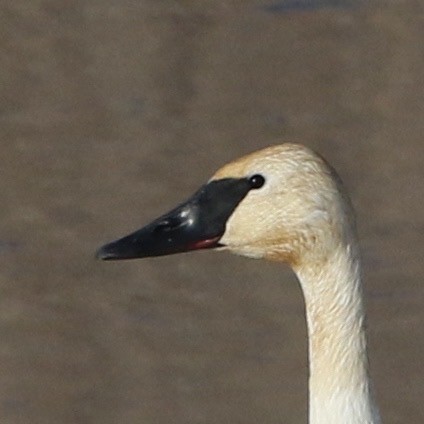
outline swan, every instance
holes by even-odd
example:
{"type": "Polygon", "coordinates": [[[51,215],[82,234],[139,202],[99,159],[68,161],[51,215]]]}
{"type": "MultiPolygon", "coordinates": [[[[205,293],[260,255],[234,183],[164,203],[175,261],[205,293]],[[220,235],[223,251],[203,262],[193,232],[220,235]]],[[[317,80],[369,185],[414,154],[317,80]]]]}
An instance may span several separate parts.
{"type": "Polygon", "coordinates": [[[138,231],[102,247],[97,253],[98,259],[113,260],[165,255],[192,250],[214,248],[253,258],[260,258],[286,263],[293,269],[300,283],[304,297],[307,322],[309,355],[309,424],[376,424],[381,422],[374,398],[369,377],[365,330],[365,317],[362,296],[360,262],[352,208],[338,175],[322,157],[305,146],[289,143],[266,148],[238,159],[224,166],[188,200],[138,231]]]}

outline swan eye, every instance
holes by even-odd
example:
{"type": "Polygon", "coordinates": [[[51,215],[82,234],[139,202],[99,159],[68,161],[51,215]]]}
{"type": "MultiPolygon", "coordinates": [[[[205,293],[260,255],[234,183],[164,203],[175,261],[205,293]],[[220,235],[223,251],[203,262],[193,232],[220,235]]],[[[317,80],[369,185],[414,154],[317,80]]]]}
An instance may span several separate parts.
{"type": "Polygon", "coordinates": [[[258,189],[262,187],[265,183],[265,179],[262,175],[258,174],[255,174],[249,178],[249,182],[251,186],[252,189],[258,189]]]}

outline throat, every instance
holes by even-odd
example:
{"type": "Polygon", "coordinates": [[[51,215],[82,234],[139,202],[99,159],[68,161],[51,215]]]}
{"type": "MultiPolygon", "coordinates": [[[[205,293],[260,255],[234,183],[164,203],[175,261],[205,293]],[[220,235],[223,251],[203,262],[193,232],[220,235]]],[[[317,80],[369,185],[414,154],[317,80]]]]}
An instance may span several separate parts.
{"type": "Polygon", "coordinates": [[[304,295],[306,310],[309,341],[309,361],[310,365],[309,384],[309,408],[310,424],[331,424],[335,423],[354,424],[373,424],[379,422],[371,398],[364,322],[365,318],[363,306],[359,260],[349,247],[339,247],[331,257],[318,265],[300,266],[295,270],[300,281],[304,295]]]}

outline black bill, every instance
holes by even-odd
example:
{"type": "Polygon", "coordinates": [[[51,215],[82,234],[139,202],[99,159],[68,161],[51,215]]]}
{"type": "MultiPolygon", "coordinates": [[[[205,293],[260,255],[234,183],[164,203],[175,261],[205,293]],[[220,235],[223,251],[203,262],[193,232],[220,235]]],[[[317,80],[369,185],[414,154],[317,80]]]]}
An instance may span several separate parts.
{"type": "Polygon", "coordinates": [[[157,219],[143,228],[116,241],[107,244],[98,250],[96,258],[104,260],[115,260],[139,258],[166,255],[193,250],[220,247],[219,241],[225,232],[226,222],[240,202],[247,194],[252,187],[247,178],[236,179],[231,177],[226,179],[215,180],[203,186],[187,201],[171,211],[157,219]]]}

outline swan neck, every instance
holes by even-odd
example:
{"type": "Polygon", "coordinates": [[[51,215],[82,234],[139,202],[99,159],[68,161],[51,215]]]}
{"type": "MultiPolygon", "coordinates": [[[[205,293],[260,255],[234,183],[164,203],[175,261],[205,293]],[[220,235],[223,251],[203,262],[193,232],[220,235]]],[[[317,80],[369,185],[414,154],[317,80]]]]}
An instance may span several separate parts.
{"type": "Polygon", "coordinates": [[[309,341],[309,360],[310,366],[309,389],[309,424],[375,424],[380,422],[372,399],[369,379],[364,322],[365,318],[362,296],[360,266],[356,248],[351,246],[340,246],[328,259],[317,264],[310,263],[306,266],[297,268],[296,272],[301,284],[305,300],[309,341]]]}

